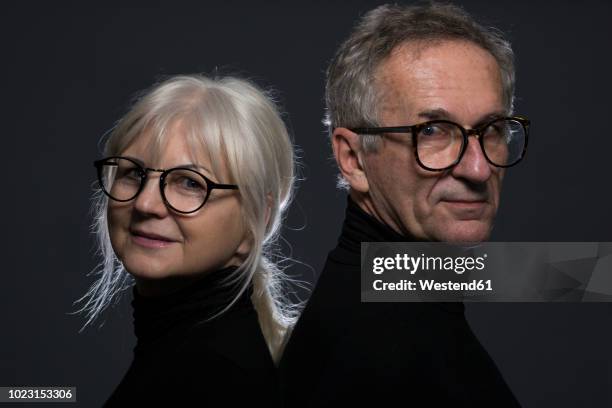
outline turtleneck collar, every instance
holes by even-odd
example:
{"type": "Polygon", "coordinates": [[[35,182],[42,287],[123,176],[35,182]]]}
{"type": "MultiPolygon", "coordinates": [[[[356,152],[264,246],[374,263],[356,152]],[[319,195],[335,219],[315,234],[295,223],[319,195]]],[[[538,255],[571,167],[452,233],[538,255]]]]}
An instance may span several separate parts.
{"type": "Polygon", "coordinates": [[[390,227],[382,223],[372,216],[364,211],[349,195],[347,199],[347,204],[345,218],[341,234],[338,241],[338,249],[340,249],[339,260],[344,263],[355,264],[359,264],[361,247],[361,242],[406,242],[415,241],[414,237],[405,236],[398,233],[390,227]]]}
{"type": "MultiPolygon", "coordinates": [[[[419,240],[414,237],[402,235],[364,211],[349,195],[347,201],[347,205],[345,219],[339,239],[337,248],[330,253],[330,257],[337,262],[355,267],[361,267],[361,242],[414,242],[419,240]]],[[[434,302],[435,305],[452,312],[457,313],[463,313],[465,308],[463,302],[434,302]]],[[[410,303],[401,303],[394,303],[394,307],[400,310],[406,307],[410,307],[410,303]]]]}
{"type": "MultiPolygon", "coordinates": [[[[144,296],[138,293],[137,289],[134,285],[132,303],[135,333],[137,338],[137,344],[134,350],[137,353],[153,349],[159,346],[165,347],[176,339],[181,339],[185,333],[197,325],[207,321],[225,308],[236,296],[239,286],[227,282],[237,267],[233,266],[209,273],[185,287],[166,295],[156,296],[144,296]]],[[[252,307],[250,296],[253,290],[250,286],[225,313],[229,313],[237,309],[252,307]]]]}

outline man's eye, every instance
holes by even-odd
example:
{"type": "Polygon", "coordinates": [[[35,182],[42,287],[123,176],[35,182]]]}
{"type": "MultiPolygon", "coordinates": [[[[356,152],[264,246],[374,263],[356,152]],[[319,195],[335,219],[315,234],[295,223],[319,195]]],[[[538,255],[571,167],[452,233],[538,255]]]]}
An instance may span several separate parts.
{"type": "Polygon", "coordinates": [[[422,129],[420,133],[424,136],[434,136],[438,135],[442,133],[440,128],[436,125],[427,125],[422,129]]]}
{"type": "Polygon", "coordinates": [[[508,134],[507,129],[503,126],[492,124],[494,125],[491,125],[486,128],[484,133],[485,137],[492,138],[502,138],[500,137],[505,136],[508,134]]]}

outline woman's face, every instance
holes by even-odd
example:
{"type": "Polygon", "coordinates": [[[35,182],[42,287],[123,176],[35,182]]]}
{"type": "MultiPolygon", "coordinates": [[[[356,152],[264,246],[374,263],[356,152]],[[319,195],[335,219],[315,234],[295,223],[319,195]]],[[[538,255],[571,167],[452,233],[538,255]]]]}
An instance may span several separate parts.
{"type": "MultiPolygon", "coordinates": [[[[205,205],[196,212],[188,214],[178,213],[167,207],[162,199],[159,186],[159,172],[149,172],[146,184],[136,198],[127,202],[119,202],[109,199],[108,210],[108,219],[111,243],[117,256],[122,262],[127,271],[135,277],[139,292],[148,296],[171,291],[208,272],[228,266],[241,264],[251,248],[241,212],[241,204],[238,190],[213,189],[205,205]]],[[[228,183],[227,170],[222,161],[223,174],[214,174],[207,152],[192,152],[184,137],[179,123],[171,128],[165,145],[157,162],[153,162],[149,147],[150,135],[146,132],[137,137],[120,155],[137,159],[144,163],[145,167],[160,169],[196,165],[198,171],[213,181],[219,183],[228,183]],[[191,160],[195,153],[196,163],[191,160]]]]}

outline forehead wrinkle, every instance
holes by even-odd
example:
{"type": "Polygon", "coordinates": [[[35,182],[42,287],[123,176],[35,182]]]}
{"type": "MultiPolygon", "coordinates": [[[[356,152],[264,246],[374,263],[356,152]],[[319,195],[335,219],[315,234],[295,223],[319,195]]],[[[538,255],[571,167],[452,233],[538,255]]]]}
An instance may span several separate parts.
{"type": "MultiPolygon", "coordinates": [[[[383,117],[396,116],[399,111],[405,115],[409,112],[416,112],[436,108],[445,108],[451,112],[454,97],[479,92],[471,88],[490,80],[492,74],[499,88],[496,99],[490,103],[497,105],[502,103],[502,83],[499,68],[493,56],[485,50],[468,42],[452,41],[453,47],[446,47],[451,41],[438,41],[418,44],[408,43],[396,48],[388,59],[382,63],[377,72],[375,79],[380,92],[380,112],[383,117]],[[449,54],[455,58],[456,63],[451,63],[451,69],[447,66],[449,54]],[[474,58],[478,58],[479,65],[475,66],[474,58]]],[[[468,115],[477,115],[482,112],[476,112],[480,107],[468,103],[454,108],[465,109],[462,113],[468,115]]],[[[467,100],[478,101],[471,97],[467,100]]],[[[492,106],[493,111],[499,106],[492,106]]]]}
{"type": "Polygon", "coordinates": [[[429,89],[429,92],[433,92],[432,86],[426,86],[433,81],[433,75],[427,76],[421,72],[420,79],[414,63],[420,60],[425,49],[436,43],[432,41],[418,41],[403,44],[395,48],[387,58],[380,64],[375,73],[374,80],[379,94],[380,112],[383,117],[393,116],[397,113],[417,109],[411,101],[418,101],[427,96],[422,94],[423,89],[429,89]],[[411,79],[415,77],[419,78],[418,82],[411,79]]]}

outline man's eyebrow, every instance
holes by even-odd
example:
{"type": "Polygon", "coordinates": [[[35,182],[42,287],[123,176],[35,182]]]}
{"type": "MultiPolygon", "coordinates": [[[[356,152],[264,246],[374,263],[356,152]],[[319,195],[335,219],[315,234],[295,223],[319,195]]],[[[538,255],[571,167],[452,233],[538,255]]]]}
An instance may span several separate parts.
{"type": "Polygon", "coordinates": [[[432,109],[419,112],[417,116],[424,119],[429,120],[453,120],[453,115],[449,113],[449,112],[442,108],[435,108],[437,109],[432,109]]]}
{"type": "Polygon", "coordinates": [[[501,110],[499,111],[492,112],[481,117],[473,127],[477,127],[485,124],[496,119],[507,116],[506,112],[501,110]]]}
{"type": "MultiPolygon", "coordinates": [[[[438,108],[436,109],[426,110],[418,113],[418,116],[427,120],[448,120],[453,121],[459,123],[454,116],[443,108],[438,108]]],[[[488,122],[498,118],[506,116],[506,112],[502,110],[498,110],[486,114],[480,117],[472,127],[477,127],[488,122]]]]}

